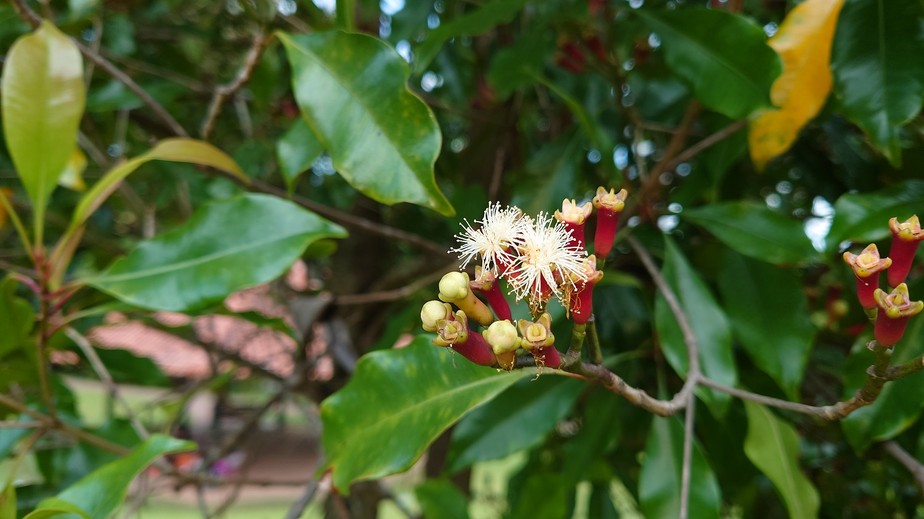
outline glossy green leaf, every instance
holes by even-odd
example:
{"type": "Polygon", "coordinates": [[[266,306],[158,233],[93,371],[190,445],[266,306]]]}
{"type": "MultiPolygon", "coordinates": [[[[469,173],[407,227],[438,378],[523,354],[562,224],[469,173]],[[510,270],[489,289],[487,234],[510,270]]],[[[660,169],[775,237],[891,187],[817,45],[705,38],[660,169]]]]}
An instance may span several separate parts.
{"type": "Polygon", "coordinates": [[[729,251],[725,256],[719,275],[718,282],[725,309],[731,321],[733,332],[756,365],[773,378],[792,400],[798,400],[799,387],[813,343],[815,329],[809,318],[808,302],[802,284],[794,272],[777,268],[766,263],[750,259],[729,251]]]}
{"type": "Polygon", "coordinates": [[[497,25],[511,22],[528,0],[491,0],[480,7],[441,25],[429,33],[424,41],[415,51],[414,70],[418,73],[423,73],[447,41],[454,37],[463,36],[473,36],[486,32],[497,25]]]}
{"type": "Polygon", "coordinates": [[[219,149],[203,141],[183,138],[172,138],[160,141],[155,147],[143,154],[128,160],[111,169],[82,197],[75,210],[71,224],[71,231],[85,222],[89,217],[118,187],[123,180],[142,165],[152,160],[158,160],[203,165],[213,167],[229,173],[247,182],[247,177],[234,160],[219,149]]]}
{"type": "Polygon", "coordinates": [[[134,478],[145,468],[162,455],[192,450],[196,447],[193,442],[185,441],[162,435],[153,435],[129,454],[96,470],[58,494],[57,499],[43,501],[26,519],[37,519],[41,517],[51,517],[46,515],[37,515],[42,509],[51,510],[60,509],[61,502],[69,503],[86,512],[89,519],[108,519],[123,502],[129,486],[134,478]]]}
{"type": "Polygon", "coordinates": [[[34,323],[34,311],[31,304],[26,300],[16,296],[15,292],[19,283],[12,278],[6,277],[0,283],[0,360],[5,355],[20,348],[28,338],[34,323]]]}
{"type": "MultiPolygon", "coordinates": [[[[877,400],[871,405],[857,410],[840,422],[848,440],[854,448],[861,452],[866,450],[873,442],[891,439],[907,429],[919,419],[924,408],[924,375],[917,373],[886,384],[877,400]]],[[[892,364],[898,364],[924,354],[924,320],[918,316],[911,320],[904,337],[894,348],[892,364]]],[[[874,357],[862,344],[848,360],[847,375],[845,383],[845,397],[851,396],[865,379],[867,368],[873,363],[874,357]]]]}
{"type": "Polygon", "coordinates": [[[852,241],[864,244],[890,236],[888,222],[890,218],[897,217],[902,222],[913,214],[920,214],[924,205],[924,180],[909,180],[872,193],[848,193],[841,196],[834,204],[835,215],[826,240],[828,250],[837,249],[843,241],[852,241]]]}
{"type": "Polygon", "coordinates": [[[50,498],[43,500],[39,508],[26,515],[24,519],[51,519],[55,518],[66,519],[92,519],[89,514],[79,507],[66,501],[56,498],[50,498]]]}
{"type": "Polygon", "coordinates": [[[798,460],[800,454],[799,439],[793,427],[778,418],[767,408],[759,404],[744,400],[748,423],[748,431],[744,446],[746,455],[772,482],[785,501],[790,517],[797,518],[810,518],[818,516],[820,501],[817,490],[800,469],[798,460]]]}
{"type": "Polygon", "coordinates": [[[430,479],[419,485],[415,489],[415,494],[422,510],[424,519],[468,519],[470,516],[468,512],[468,502],[466,496],[452,483],[446,480],[430,479]]]}
{"type": "MultiPolygon", "coordinates": [[[[701,369],[706,376],[721,383],[734,386],[737,382],[737,372],[732,353],[731,329],[727,318],[699,274],[695,271],[672,240],[665,236],[666,248],[662,274],[675,293],[698,341],[701,369]]],[[[688,368],[688,355],[682,332],[673,313],[660,293],[655,300],[655,325],[664,355],[671,367],[681,375],[685,375],[688,368]]],[[[722,414],[729,400],[727,395],[703,389],[698,391],[715,414],[722,414]]]]}
{"type": "Polygon", "coordinates": [[[139,245],[126,256],[116,261],[103,273],[83,281],[124,301],[144,308],[172,311],[186,311],[198,309],[219,301],[235,290],[267,282],[281,275],[297,260],[309,244],[320,239],[347,236],[342,228],[290,202],[271,196],[256,194],[248,194],[205,205],[185,224],[139,245]]]}
{"type": "Polygon", "coordinates": [[[551,376],[541,376],[535,380],[524,380],[514,385],[490,402],[468,414],[454,429],[448,464],[449,470],[457,471],[476,462],[499,459],[518,451],[531,448],[539,444],[569,412],[585,384],[577,380],[551,376]]]}
{"type": "Polygon", "coordinates": [[[729,247],[745,255],[774,264],[796,264],[817,261],[819,256],[804,231],[801,222],[771,209],[760,203],[745,201],[715,203],[682,212],[684,218],[706,229],[729,247]]]}
{"type": "Polygon", "coordinates": [[[848,117],[864,129],[873,144],[897,167],[901,162],[900,127],[921,111],[924,88],[924,62],[919,58],[924,52],[924,27],[920,22],[924,14],[924,7],[917,1],[857,0],[846,2],[841,13],[834,42],[832,61],[835,83],[835,90],[848,117]]]}
{"type": "MultiPolygon", "coordinates": [[[[641,508],[645,517],[649,519],[672,519],[680,516],[680,493],[683,452],[683,426],[677,418],[654,417],[646,445],[639,480],[639,496],[641,508]]],[[[692,457],[688,517],[700,519],[719,516],[719,508],[721,504],[720,490],[714,473],[698,445],[694,442],[692,457]]]]}
{"type": "Polygon", "coordinates": [[[327,460],[327,467],[333,470],[333,483],[339,491],[346,492],[353,481],[376,478],[406,470],[420,457],[432,441],[456,421],[475,407],[488,401],[518,380],[535,376],[536,371],[531,369],[500,373],[493,369],[475,365],[448,349],[432,346],[429,336],[419,336],[406,348],[373,352],[361,358],[354,374],[347,385],[322,403],[323,445],[327,460]]]}
{"type": "Polygon", "coordinates": [[[406,85],[409,73],[407,64],[395,51],[380,40],[366,35],[332,31],[305,35],[276,34],[284,45],[293,71],[292,82],[296,100],[307,123],[323,147],[328,151],[338,172],[354,187],[369,197],[386,204],[408,202],[428,207],[444,215],[454,215],[454,210],[434,180],[434,164],[441,147],[441,134],[435,118],[425,103],[410,93],[406,85]]]}
{"type": "Polygon", "coordinates": [[[21,37],[12,45],[6,55],[0,87],[2,105],[3,129],[10,155],[17,171],[32,202],[37,232],[43,224],[47,201],[64,171],[76,146],[78,126],[85,106],[85,90],[81,55],[74,43],[49,22],[45,21],[35,32],[21,37]]]}
{"type": "Polygon", "coordinates": [[[623,428],[618,412],[621,406],[625,405],[625,401],[618,396],[600,387],[595,387],[588,392],[580,431],[564,445],[564,463],[561,471],[573,482],[589,479],[588,468],[598,461],[606,454],[608,447],[618,444],[623,428]]]}
{"type": "Polygon", "coordinates": [[[283,136],[276,142],[276,153],[281,173],[289,191],[292,191],[299,176],[310,168],[311,165],[325,150],[303,119],[297,119],[283,136]]]}
{"type": "Polygon", "coordinates": [[[741,16],[717,9],[690,8],[684,9],[653,11],[640,10],[636,11],[662,40],[666,62],[674,72],[692,86],[697,98],[708,108],[734,119],[744,118],[758,108],[770,106],[770,92],[772,84],[782,71],[779,56],[768,46],[766,36],[761,28],[741,16]]]}

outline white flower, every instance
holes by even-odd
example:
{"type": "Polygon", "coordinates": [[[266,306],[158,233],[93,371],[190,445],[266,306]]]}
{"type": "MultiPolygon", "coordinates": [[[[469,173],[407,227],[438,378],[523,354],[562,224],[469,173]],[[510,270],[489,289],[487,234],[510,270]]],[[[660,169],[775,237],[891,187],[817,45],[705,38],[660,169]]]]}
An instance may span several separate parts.
{"type": "Polygon", "coordinates": [[[586,281],[586,275],[583,266],[586,255],[584,248],[571,240],[571,233],[562,222],[557,222],[544,213],[540,213],[535,220],[525,227],[516,244],[517,260],[505,274],[517,299],[527,298],[532,306],[537,306],[552,295],[561,298],[565,297],[576,288],[575,280],[586,281]]]}
{"type": "Polygon", "coordinates": [[[500,202],[488,206],[485,210],[482,219],[474,221],[481,227],[476,229],[466,221],[462,224],[463,232],[456,235],[457,240],[461,245],[449,251],[460,255],[461,267],[465,268],[470,261],[480,257],[482,262],[482,272],[490,271],[499,277],[503,276],[505,270],[516,258],[515,247],[523,230],[529,224],[528,219],[521,210],[515,207],[506,207],[502,208],[500,202]]]}

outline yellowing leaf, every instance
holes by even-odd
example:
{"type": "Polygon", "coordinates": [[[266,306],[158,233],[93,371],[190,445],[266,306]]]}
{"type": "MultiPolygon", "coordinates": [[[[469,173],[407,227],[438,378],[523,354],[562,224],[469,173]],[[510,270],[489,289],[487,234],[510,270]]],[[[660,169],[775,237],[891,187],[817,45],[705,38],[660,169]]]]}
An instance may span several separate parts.
{"type": "Polygon", "coordinates": [[[75,148],[58,182],[60,185],[75,191],[86,191],[86,185],[82,176],[87,164],[87,160],[85,155],[79,148],[75,148]]]}
{"type": "Polygon", "coordinates": [[[762,170],[770,159],[788,150],[802,128],[823,106],[832,86],[832,77],[829,64],[833,39],[838,16],[844,0],[807,0],[797,6],[787,15],[776,34],[770,39],[769,44],[781,57],[783,64],[783,72],[772,85],[771,96],[772,103],[779,108],[762,111],[750,121],[748,138],[751,157],[756,167],[762,170]]]}
{"type": "MultiPolygon", "coordinates": [[[[4,206],[0,205],[0,231],[5,227],[8,217],[7,213],[4,206]]],[[[0,196],[4,197],[12,203],[12,197],[13,191],[8,188],[0,188],[0,196]]]]}

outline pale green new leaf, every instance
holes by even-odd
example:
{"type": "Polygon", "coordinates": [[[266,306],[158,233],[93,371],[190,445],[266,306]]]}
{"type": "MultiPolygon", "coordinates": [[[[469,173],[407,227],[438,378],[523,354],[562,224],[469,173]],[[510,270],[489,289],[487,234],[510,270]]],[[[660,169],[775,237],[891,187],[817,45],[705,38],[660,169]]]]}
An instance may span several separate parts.
{"type": "Polygon", "coordinates": [[[790,425],[779,419],[765,407],[759,404],[744,400],[748,421],[748,431],[744,446],[746,455],[770,480],[784,499],[791,518],[809,518],[818,516],[820,502],[818,493],[810,481],[799,468],[799,442],[797,434],[790,425]]]}
{"type": "Polygon", "coordinates": [[[2,98],[3,129],[10,155],[33,205],[38,241],[40,237],[47,201],[66,168],[76,146],[79,121],[84,111],[85,93],[82,62],[79,50],[73,42],[49,22],[45,21],[35,32],[21,37],[12,45],[6,54],[0,91],[2,98]]]}

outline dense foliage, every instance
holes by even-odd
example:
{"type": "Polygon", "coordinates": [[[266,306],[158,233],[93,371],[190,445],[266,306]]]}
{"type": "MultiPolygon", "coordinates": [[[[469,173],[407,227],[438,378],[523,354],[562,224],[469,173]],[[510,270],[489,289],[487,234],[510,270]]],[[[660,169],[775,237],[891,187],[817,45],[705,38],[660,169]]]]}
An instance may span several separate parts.
{"type": "MultiPolygon", "coordinates": [[[[884,315],[903,321],[924,293],[924,275],[901,243],[924,237],[912,216],[923,210],[924,5],[918,1],[880,0],[630,0],[342,1],[272,0],[184,1],[14,0],[0,5],[2,143],[0,170],[0,461],[0,517],[111,517],[123,507],[131,479],[151,465],[180,487],[229,484],[215,467],[271,411],[294,399],[323,422],[323,461],[289,516],[297,517],[327,481],[337,492],[321,492],[332,516],[373,517],[384,499],[427,517],[903,517],[920,516],[923,487],[924,319],[911,317],[903,334],[884,315]],[[513,308],[514,370],[468,363],[454,331],[481,339],[491,321],[451,315],[421,330],[421,306],[438,296],[437,280],[459,267],[457,233],[478,230],[494,202],[517,207],[532,221],[599,196],[598,187],[628,191],[615,244],[565,287],[561,300],[532,301],[533,288],[508,275],[500,284],[513,308]],[[147,358],[95,345],[94,329],[116,314],[204,348],[212,370],[200,381],[172,379],[147,358]],[[203,464],[188,472],[160,457],[197,448],[175,437],[189,418],[184,406],[198,392],[229,395],[242,389],[259,394],[259,412],[240,432],[202,450],[203,464]],[[284,336],[293,343],[280,372],[206,338],[193,319],[220,314],[284,336]],[[843,262],[872,243],[911,273],[891,274],[873,303],[868,277],[843,262]],[[101,424],[89,422],[64,374],[102,379],[113,402],[101,424]],[[122,383],[170,388],[155,417],[132,412],[119,391],[122,383]],[[265,284],[287,316],[243,310],[226,300],[235,291],[265,284]],[[406,470],[426,455],[414,492],[396,497],[380,478],[406,470]],[[592,277],[594,316],[572,303],[592,277]],[[299,260],[308,266],[306,283],[281,279],[299,260]],[[334,370],[319,377],[319,342],[334,370]],[[490,471],[503,481],[486,490],[478,478],[490,471]],[[531,323],[542,337],[528,345],[531,323]],[[557,351],[562,364],[544,364],[557,351]]],[[[588,220],[587,240],[600,246],[600,206],[588,220]]]]}

